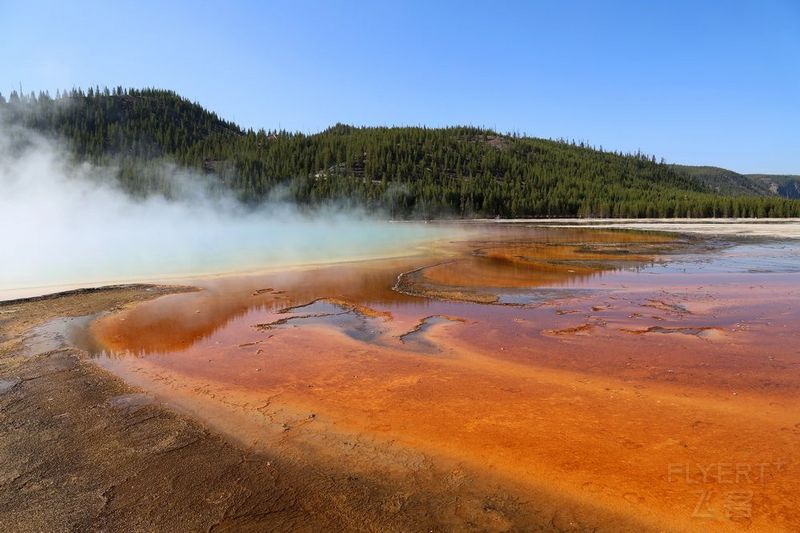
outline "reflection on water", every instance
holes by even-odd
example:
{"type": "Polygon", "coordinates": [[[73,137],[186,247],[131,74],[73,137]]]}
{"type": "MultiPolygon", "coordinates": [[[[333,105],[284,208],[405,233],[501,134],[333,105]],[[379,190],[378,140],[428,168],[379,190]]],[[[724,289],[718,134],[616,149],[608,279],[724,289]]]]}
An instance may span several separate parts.
{"type": "Polygon", "coordinates": [[[690,253],[682,255],[678,261],[645,266],[643,270],[649,272],[718,273],[787,273],[800,272],[800,240],[789,240],[781,242],[757,241],[750,239],[741,239],[733,246],[721,247],[712,254],[706,253],[690,253]]]}
{"type": "MultiPolygon", "coordinates": [[[[538,230],[532,235],[495,235],[495,241],[474,242],[461,256],[439,263],[417,268],[400,275],[395,287],[399,292],[424,297],[472,302],[528,305],[545,299],[547,295],[560,296],[552,291],[535,291],[531,289],[576,286],[620,270],[636,270],[655,263],[658,257],[675,251],[686,244],[677,239],[654,234],[628,232],[544,231],[538,230]]],[[[565,292],[561,296],[578,294],[565,292]]]]}
{"type": "Polygon", "coordinates": [[[368,308],[351,305],[342,302],[332,301],[325,299],[319,299],[309,303],[280,310],[280,314],[292,313],[291,315],[271,322],[255,325],[258,329],[266,331],[278,328],[293,327],[301,327],[311,325],[325,325],[339,330],[352,339],[364,342],[374,343],[378,341],[386,331],[381,324],[387,315],[381,316],[375,313],[370,313],[368,308]]]}
{"type": "Polygon", "coordinates": [[[199,281],[200,291],[166,296],[91,324],[92,334],[109,353],[168,353],[187,349],[234,321],[251,324],[327,325],[337,328],[354,338],[374,342],[387,333],[382,319],[363,315],[351,306],[384,310],[388,318],[430,316],[431,306],[448,315],[447,301],[532,306],[586,296],[619,283],[634,283],[640,274],[684,274],[707,275],[749,272],[800,273],[800,242],[752,242],[716,244],[698,243],[660,234],[619,230],[564,229],[493,225],[470,240],[452,242],[424,256],[353,263],[259,275],[199,281]],[[286,317],[287,309],[304,316],[286,317]]]}
{"type": "Polygon", "coordinates": [[[403,345],[421,353],[431,353],[439,350],[436,344],[427,337],[427,333],[434,327],[464,321],[459,319],[443,315],[433,315],[422,318],[413,329],[399,336],[399,338],[403,345]]]}
{"type": "MultiPolygon", "coordinates": [[[[314,301],[316,306],[336,306],[322,301],[343,301],[395,313],[404,307],[409,314],[416,314],[439,300],[467,301],[516,305],[530,305],[561,297],[575,297],[586,291],[575,288],[563,289],[624,269],[638,269],[682,245],[680,240],[662,235],[639,232],[492,226],[471,240],[452,242],[421,257],[362,262],[260,275],[200,281],[200,291],[167,296],[94,323],[91,330],[109,352],[141,354],[173,352],[189,348],[234,320],[262,324],[286,319],[281,310],[314,301]]],[[[323,311],[306,309],[307,313],[326,316],[295,317],[289,321],[308,325],[330,323],[355,337],[380,336],[379,328],[351,311],[323,311]]]]}
{"type": "Polygon", "coordinates": [[[405,259],[341,265],[255,276],[215,280],[204,280],[198,284],[202,289],[196,292],[170,295],[96,322],[92,326],[93,335],[103,340],[105,350],[137,354],[162,353],[184,350],[210,337],[221,328],[232,321],[251,324],[261,324],[286,318],[280,311],[293,306],[303,305],[321,298],[393,307],[412,298],[391,290],[397,271],[408,267],[414,260],[405,259]]]}

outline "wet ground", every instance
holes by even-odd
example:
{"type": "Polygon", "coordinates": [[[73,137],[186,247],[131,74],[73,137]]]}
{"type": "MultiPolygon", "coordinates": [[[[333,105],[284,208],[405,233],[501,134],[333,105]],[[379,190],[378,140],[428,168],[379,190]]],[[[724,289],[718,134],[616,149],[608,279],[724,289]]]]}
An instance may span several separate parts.
{"type": "MultiPolygon", "coordinates": [[[[199,291],[168,295],[82,324],[48,323],[32,334],[41,342],[60,334],[92,354],[95,362],[164,405],[223,434],[240,447],[319,472],[382,488],[388,495],[377,515],[396,517],[393,527],[464,529],[796,530],[800,525],[800,337],[795,327],[800,316],[800,247],[796,242],[764,239],[725,240],[630,231],[490,226],[467,239],[445,244],[421,256],[299,269],[265,275],[198,281],[199,291]],[[437,502],[436,511],[420,511],[425,500],[437,502]]],[[[372,513],[377,502],[363,499],[350,513],[372,513]]],[[[325,514],[329,501],[313,511],[325,514]]]]}

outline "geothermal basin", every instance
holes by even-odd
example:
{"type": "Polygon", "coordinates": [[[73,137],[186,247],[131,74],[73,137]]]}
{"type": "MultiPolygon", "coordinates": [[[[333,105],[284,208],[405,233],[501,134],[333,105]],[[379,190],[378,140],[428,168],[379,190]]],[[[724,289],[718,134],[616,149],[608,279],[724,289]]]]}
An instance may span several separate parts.
{"type": "MultiPolygon", "coordinates": [[[[308,513],[347,512],[358,522],[359,506],[374,506],[387,528],[504,530],[533,529],[788,531],[800,529],[800,343],[800,242],[769,237],[724,237],[620,229],[485,223],[461,227],[457,238],[441,240],[408,256],[288,268],[266,273],[192,280],[195,290],[171,294],[95,316],[70,332],[71,341],[91,354],[92,361],[164,406],[196,420],[242,448],[342,481],[342,501],[310,505],[308,513]],[[374,490],[376,500],[353,495],[374,490]]],[[[233,526],[258,526],[260,519],[251,517],[233,526]]]]}

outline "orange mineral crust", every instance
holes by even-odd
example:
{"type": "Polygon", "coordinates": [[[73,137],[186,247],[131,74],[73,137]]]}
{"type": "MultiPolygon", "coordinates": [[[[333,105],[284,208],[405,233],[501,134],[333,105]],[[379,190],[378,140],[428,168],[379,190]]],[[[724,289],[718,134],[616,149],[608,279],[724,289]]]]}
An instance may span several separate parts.
{"type": "Polygon", "coordinates": [[[548,229],[512,234],[500,232],[471,242],[454,243],[446,253],[424,257],[359,263],[208,282],[197,292],[167,296],[95,321],[90,329],[100,347],[97,363],[246,445],[269,448],[391,476],[420,467],[405,454],[414,453],[435,465],[459,465],[479,483],[496,484],[534,508],[539,497],[575,515],[590,509],[599,529],[792,531],[800,528],[800,344],[797,331],[800,274],[790,271],[758,272],[668,268],[676,260],[675,239],[656,235],[548,229]],[[444,285],[479,289],[487,301],[436,293],[444,285]],[[425,274],[427,268],[452,261],[461,268],[425,274]],[[402,287],[402,273],[424,273],[402,287]],[[428,284],[414,296],[415,283],[428,284]],[[597,275],[581,277],[589,268],[597,275]]]}

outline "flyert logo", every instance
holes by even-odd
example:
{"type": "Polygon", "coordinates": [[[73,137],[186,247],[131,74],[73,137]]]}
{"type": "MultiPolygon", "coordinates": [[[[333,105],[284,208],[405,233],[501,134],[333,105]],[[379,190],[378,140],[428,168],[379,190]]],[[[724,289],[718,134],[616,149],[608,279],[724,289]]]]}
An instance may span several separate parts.
{"type": "Polygon", "coordinates": [[[787,461],[780,460],[772,462],[753,463],[741,462],[727,462],[703,464],[672,463],[667,466],[667,479],[669,483],[678,483],[697,489],[691,491],[696,497],[691,514],[692,518],[709,520],[722,519],[737,522],[749,522],[753,516],[753,502],[757,487],[762,486],[785,470],[787,466],[787,461]]]}

